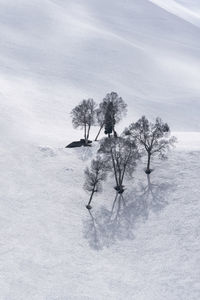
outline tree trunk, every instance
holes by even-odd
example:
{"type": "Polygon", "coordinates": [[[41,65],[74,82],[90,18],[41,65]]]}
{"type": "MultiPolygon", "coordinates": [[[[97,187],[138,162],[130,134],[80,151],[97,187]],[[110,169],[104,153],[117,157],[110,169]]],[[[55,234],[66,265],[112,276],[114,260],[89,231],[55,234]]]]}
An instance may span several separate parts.
{"type": "Polygon", "coordinates": [[[124,190],[123,185],[124,176],[126,168],[126,166],[124,166],[124,168],[120,177],[120,181],[119,179],[120,185],[120,190],[122,194],[124,190]]]}
{"type": "Polygon", "coordinates": [[[97,141],[103,127],[103,125],[101,125],[97,135],[95,139],[95,141],[97,141]]]}
{"type": "Polygon", "coordinates": [[[122,172],[120,178],[120,183],[121,191],[123,192],[124,191],[123,184],[124,176],[126,171],[127,165],[128,164],[131,153],[131,148],[130,151],[126,160],[126,161],[123,166],[122,172]]]}
{"type": "Polygon", "coordinates": [[[92,126],[88,125],[88,129],[86,135],[85,141],[85,145],[89,144],[88,143],[89,138],[90,128],[92,126]]]}
{"type": "Polygon", "coordinates": [[[148,157],[147,166],[146,173],[149,174],[151,173],[150,167],[151,153],[148,152],[148,157]]]}
{"type": "Polygon", "coordinates": [[[118,180],[117,177],[116,165],[115,162],[112,150],[112,147],[111,150],[111,154],[113,166],[114,172],[116,183],[117,186],[119,186],[118,180]]]}
{"type": "Polygon", "coordinates": [[[117,189],[119,194],[123,193],[123,185],[122,187],[123,179],[121,167],[118,161],[118,159],[116,159],[117,166],[118,172],[118,184],[117,189]]]}
{"type": "Polygon", "coordinates": [[[89,125],[88,125],[87,138],[87,142],[89,139],[89,135],[91,126],[89,125]]]}
{"type": "Polygon", "coordinates": [[[95,188],[93,188],[92,193],[91,193],[89,201],[87,205],[86,206],[87,209],[91,209],[92,207],[90,205],[91,202],[94,194],[95,188]]]}
{"type": "Polygon", "coordinates": [[[94,188],[90,196],[90,198],[88,204],[89,206],[91,202],[94,194],[94,188]]]}
{"type": "Polygon", "coordinates": [[[116,131],[114,130],[116,129],[113,129],[114,137],[117,138],[118,136],[116,131]]]}
{"type": "Polygon", "coordinates": [[[87,142],[86,129],[86,124],[84,124],[84,135],[85,145],[87,142]]]}

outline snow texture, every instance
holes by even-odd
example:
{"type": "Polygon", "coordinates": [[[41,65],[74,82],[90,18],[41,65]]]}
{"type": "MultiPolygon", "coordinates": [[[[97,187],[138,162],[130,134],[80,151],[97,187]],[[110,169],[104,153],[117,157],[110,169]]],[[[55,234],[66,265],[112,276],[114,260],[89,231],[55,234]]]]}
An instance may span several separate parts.
{"type": "MultiPolygon", "coordinates": [[[[199,120],[200,102],[199,48],[200,44],[200,1],[123,0],[115,1],[79,0],[75,1],[53,0],[0,0],[0,126],[1,130],[0,149],[1,174],[0,179],[0,300],[60,300],[77,299],[192,300],[200,300],[200,245],[199,190],[200,124],[199,120]],[[179,141],[176,150],[171,152],[167,161],[153,160],[154,171],[150,176],[150,182],[144,172],[145,158],[139,163],[133,179],[127,180],[123,199],[115,199],[113,178],[109,177],[102,194],[95,196],[90,214],[85,208],[89,195],[82,190],[84,168],[88,166],[98,147],[98,142],[92,148],[68,149],[63,148],[70,142],[83,137],[81,131],[72,129],[69,111],[84,98],[93,97],[97,102],[113,89],[128,103],[128,117],[117,127],[118,132],[144,114],[150,118],[161,117],[168,122],[179,141]]],[[[93,139],[97,131],[96,127],[92,132],[93,139]]]]}

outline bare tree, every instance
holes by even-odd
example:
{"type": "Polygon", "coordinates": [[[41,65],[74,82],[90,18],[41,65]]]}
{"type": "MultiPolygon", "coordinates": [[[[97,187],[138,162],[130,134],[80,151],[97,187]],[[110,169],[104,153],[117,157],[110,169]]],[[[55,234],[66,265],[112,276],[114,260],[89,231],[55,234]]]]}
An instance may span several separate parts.
{"type": "Polygon", "coordinates": [[[170,134],[170,129],[167,123],[164,123],[160,118],[156,118],[156,121],[153,123],[148,120],[145,116],[142,116],[136,123],[132,123],[126,131],[125,129],[125,135],[129,136],[139,144],[147,153],[147,167],[145,172],[149,174],[151,173],[150,164],[152,155],[158,154],[160,158],[167,158],[167,153],[174,145],[176,141],[176,138],[170,134]]]}
{"type": "Polygon", "coordinates": [[[107,169],[105,163],[99,155],[95,160],[92,160],[90,169],[87,167],[85,170],[85,178],[84,189],[89,192],[90,192],[90,196],[88,204],[86,206],[87,209],[91,209],[91,203],[94,193],[100,192],[102,188],[102,182],[106,179],[107,171],[106,173],[107,169]]]}
{"type": "Polygon", "coordinates": [[[116,123],[113,112],[114,110],[113,106],[113,102],[111,100],[107,105],[107,109],[105,115],[105,128],[104,133],[108,135],[109,139],[111,135],[113,132],[116,137],[117,135],[115,129],[115,125],[116,123]]]}
{"type": "Polygon", "coordinates": [[[133,172],[136,165],[136,162],[139,157],[139,154],[138,149],[136,143],[128,138],[126,140],[124,137],[120,136],[121,137],[116,137],[104,138],[101,143],[100,147],[99,152],[104,154],[105,160],[107,161],[107,165],[113,171],[115,178],[116,184],[115,188],[118,193],[121,194],[124,192],[124,186],[123,184],[125,175],[129,175],[131,176],[133,172]]]}
{"type": "Polygon", "coordinates": [[[97,121],[99,126],[99,130],[95,140],[97,140],[100,133],[103,128],[104,126],[105,128],[105,134],[109,134],[109,137],[112,132],[116,135],[115,126],[126,114],[127,110],[127,106],[123,99],[121,97],[120,98],[116,92],[112,92],[107,94],[103,100],[99,105],[99,107],[96,112],[97,114],[97,121]]]}
{"type": "Polygon", "coordinates": [[[84,129],[84,135],[85,145],[89,144],[88,143],[91,126],[95,124],[95,111],[96,105],[93,99],[91,98],[90,98],[86,100],[85,99],[71,111],[72,121],[74,128],[78,128],[79,127],[84,129]]]}
{"type": "Polygon", "coordinates": [[[96,117],[97,123],[99,127],[99,130],[95,138],[95,141],[97,141],[100,134],[104,126],[105,122],[105,116],[107,108],[107,104],[106,102],[102,102],[98,105],[100,106],[96,109],[96,117]]]}

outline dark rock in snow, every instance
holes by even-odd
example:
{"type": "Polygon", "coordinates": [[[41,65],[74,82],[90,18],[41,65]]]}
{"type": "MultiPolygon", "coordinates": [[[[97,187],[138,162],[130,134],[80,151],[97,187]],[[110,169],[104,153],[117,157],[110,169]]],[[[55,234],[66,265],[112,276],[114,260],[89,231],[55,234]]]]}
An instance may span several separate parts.
{"type": "Polygon", "coordinates": [[[75,141],[66,146],[65,148],[72,148],[84,146],[91,146],[92,141],[89,140],[87,144],[86,144],[84,139],[80,139],[80,141],[75,141]]]}

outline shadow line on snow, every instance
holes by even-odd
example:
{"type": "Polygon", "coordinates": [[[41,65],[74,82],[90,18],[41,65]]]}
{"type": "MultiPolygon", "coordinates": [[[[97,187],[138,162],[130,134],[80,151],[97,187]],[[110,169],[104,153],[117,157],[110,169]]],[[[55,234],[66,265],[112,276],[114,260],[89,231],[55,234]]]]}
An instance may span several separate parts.
{"type": "Polygon", "coordinates": [[[116,194],[110,210],[103,206],[97,212],[88,211],[89,215],[87,220],[83,224],[83,230],[84,236],[88,241],[90,247],[96,250],[101,250],[105,247],[110,247],[118,241],[129,240],[135,238],[136,225],[140,222],[146,222],[148,219],[151,212],[158,213],[164,209],[168,204],[168,199],[171,199],[171,195],[175,187],[174,183],[151,183],[151,179],[149,175],[147,175],[147,185],[141,184],[139,191],[132,190],[124,195],[120,195],[116,194]]]}

